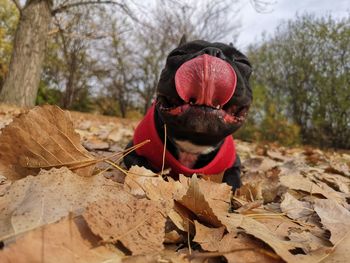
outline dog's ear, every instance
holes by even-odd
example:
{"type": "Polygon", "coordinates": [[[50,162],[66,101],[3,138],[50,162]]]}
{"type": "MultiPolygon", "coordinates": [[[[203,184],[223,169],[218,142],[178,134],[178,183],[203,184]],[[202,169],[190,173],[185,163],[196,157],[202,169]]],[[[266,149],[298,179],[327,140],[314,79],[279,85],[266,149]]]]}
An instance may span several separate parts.
{"type": "Polygon", "coordinates": [[[186,34],[183,34],[180,40],[178,47],[179,47],[187,43],[187,39],[186,34]]]}

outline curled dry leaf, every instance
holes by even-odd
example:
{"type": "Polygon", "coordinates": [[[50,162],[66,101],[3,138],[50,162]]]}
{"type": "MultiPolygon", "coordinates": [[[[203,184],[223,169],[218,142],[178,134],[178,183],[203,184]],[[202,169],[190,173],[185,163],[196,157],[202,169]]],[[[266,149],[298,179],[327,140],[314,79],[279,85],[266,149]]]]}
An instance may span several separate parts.
{"type": "Polygon", "coordinates": [[[290,218],[292,219],[301,220],[305,219],[313,213],[313,210],[311,204],[307,202],[304,202],[300,201],[290,194],[290,193],[286,192],[284,196],[284,198],[280,205],[281,210],[290,218]]]}
{"type": "Polygon", "coordinates": [[[212,252],[222,252],[216,254],[225,256],[228,262],[274,262],[280,262],[279,257],[270,250],[263,249],[262,244],[252,238],[245,235],[232,232],[224,236],[225,227],[215,228],[210,228],[203,225],[195,221],[196,235],[193,241],[199,243],[204,250],[212,252]]]}
{"type": "Polygon", "coordinates": [[[299,229],[297,230],[291,230],[288,236],[289,239],[294,242],[302,243],[306,244],[303,247],[304,252],[308,254],[309,253],[316,250],[321,249],[324,247],[330,247],[330,246],[329,242],[314,235],[311,232],[307,231],[303,231],[299,229]]]}
{"type": "Polygon", "coordinates": [[[91,176],[95,164],[93,156],[80,144],[80,137],[74,130],[72,121],[68,112],[63,111],[59,107],[47,105],[42,107],[36,107],[26,113],[19,116],[11,123],[3,129],[0,135],[0,170],[3,170],[7,178],[11,180],[15,180],[30,174],[34,174],[38,172],[40,168],[45,168],[60,167],[64,165],[68,166],[78,174],[84,176],[91,176]]]}
{"type": "Polygon", "coordinates": [[[198,179],[196,175],[193,175],[190,181],[189,187],[185,195],[181,199],[177,200],[179,203],[191,211],[197,216],[200,221],[207,223],[213,226],[218,227],[222,225],[218,217],[218,216],[226,214],[228,211],[230,206],[231,192],[231,188],[226,184],[220,184],[209,181],[202,180],[198,179]]]}
{"type": "Polygon", "coordinates": [[[123,255],[120,251],[99,245],[100,239],[93,234],[81,216],[74,218],[65,218],[58,222],[44,226],[28,233],[0,251],[0,262],[5,263],[9,263],[14,262],[18,263],[37,262],[54,263],[58,262],[75,263],[80,263],[121,262],[123,255]]]}
{"type": "MultiPolygon", "coordinates": [[[[170,249],[166,249],[158,253],[145,255],[141,255],[126,257],[121,261],[124,263],[190,263],[190,261],[186,258],[186,254],[182,253],[176,252],[170,249]]],[[[191,263],[196,263],[192,261],[191,261],[191,263]]]]}
{"type": "Polygon", "coordinates": [[[350,212],[346,209],[337,203],[332,200],[326,199],[319,199],[315,201],[314,208],[316,212],[321,219],[321,222],[324,227],[330,231],[331,235],[330,240],[332,244],[336,245],[344,239],[346,235],[350,232],[350,212]]]}
{"type": "Polygon", "coordinates": [[[158,179],[156,174],[150,170],[147,169],[143,167],[140,167],[135,165],[130,168],[124,182],[124,189],[132,194],[136,196],[143,197],[147,196],[143,187],[144,182],[151,177],[158,179]]]}
{"type": "Polygon", "coordinates": [[[345,263],[350,262],[350,230],[338,245],[331,250],[330,248],[330,251],[329,256],[322,261],[322,263],[345,263]]]}
{"type": "Polygon", "coordinates": [[[252,210],[256,208],[258,208],[262,206],[263,205],[263,201],[261,200],[255,200],[257,201],[249,202],[245,203],[244,205],[234,211],[237,212],[241,214],[245,214],[250,212],[252,210]]]}
{"type": "Polygon", "coordinates": [[[273,263],[282,262],[279,256],[272,251],[268,248],[264,248],[263,244],[244,234],[229,233],[225,235],[219,244],[219,252],[223,253],[223,256],[227,259],[228,263],[243,263],[250,262],[269,263],[273,263]]]}
{"type": "Polygon", "coordinates": [[[119,241],[135,255],[160,252],[163,248],[165,225],[166,220],[162,206],[158,203],[150,200],[135,198],[127,202],[107,199],[96,202],[88,206],[83,216],[94,233],[102,238],[104,242],[115,243],[119,241]]]}
{"type": "Polygon", "coordinates": [[[318,182],[318,184],[315,183],[310,180],[299,174],[292,174],[294,175],[285,176],[281,176],[280,179],[281,184],[286,187],[290,189],[299,190],[313,194],[319,194],[327,198],[332,200],[345,206],[347,206],[346,196],[344,193],[338,192],[328,186],[324,183],[322,182],[318,182]]]}
{"type": "Polygon", "coordinates": [[[231,214],[224,217],[225,218],[220,217],[221,222],[226,226],[227,230],[231,233],[236,233],[237,228],[242,229],[246,232],[245,233],[253,236],[259,239],[264,242],[272,248],[281,258],[287,262],[303,262],[301,263],[317,262],[326,256],[328,251],[325,249],[321,249],[316,253],[307,255],[299,254],[293,254],[292,252],[297,250],[299,248],[304,248],[305,244],[298,242],[288,241],[278,236],[263,224],[254,219],[244,215],[236,214],[231,214]]]}
{"type": "Polygon", "coordinates": [[[201,224],[197,221],[195,221],[195,228],[196,234],[193,240],[194,241],[198,243],[199,243],[202,248],[203,249],[207,251],[218,251],[220,246],[219,243],[223,237],[225,229],[225,227],[224,226],[217,228],[210,228],[205,226],[201,224]]]}
{"type": "Polygon", "coordinates": [[[260,157],[256,157],[254,158],[250,158],[243,162],[243,167],[251,172],[259,172],[257,171],[263,172],[267,171],[273,168],[279,164],[275,161],[268,158],[260,157]]]}
{"type": "Polygon", "coordinates": [[[128,172],[127,176],[125,177],[124,188],[127,191],[136,196],[142,197],[146,197],[154,201],[161,201],[167,204],[168,210],[173,207],[173,200],[181,198],[185,194],[188,187],[178,181],[171,180],[166,182],[162,177],[143,167],[136,166],[132,166],[128,172]]]}
{"type": "Polygon", "coordinates": [[[122,190],[119,184],[107,179],[103,176],[82,177],[78,176],[65,167],[59,169],[43,170],[36,176],[30,176],[14,182],[3,197],[0,197],[0,240],[33,229],[42,225],[54,222],[65,216],[70,212],[81,213],[89,203],[105,198],[116,198],[122,201],[127,201],[130,195],[122,190]]]}

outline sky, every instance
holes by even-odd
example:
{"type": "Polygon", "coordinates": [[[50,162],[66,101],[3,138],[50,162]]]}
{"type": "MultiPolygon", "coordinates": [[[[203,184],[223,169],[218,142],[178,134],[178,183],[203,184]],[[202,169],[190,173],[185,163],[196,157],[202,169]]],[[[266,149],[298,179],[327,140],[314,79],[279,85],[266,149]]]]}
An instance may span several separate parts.
{"type": "MultiPolygon", "coordinates": [[[[247,4],[243,6],[239,16],[241,24],[240,34],[236,43],[236,46],[241,49],[245,49],[250,44],[259,41],[263,32],[269,33],[273,33],[276,27],[284,20],[292,19],[297,13],[301,14],[305,12],[313,13],[317,16],[332,14],[333,17],[338,18],[344,17],[350,14],[350,0],[275,0],[275,3],[268,7],[269,13],[257,13],[251,4],[247,4]]],[[[245,0],[245,1],[249,2],[251,1],[245,0]]]]}

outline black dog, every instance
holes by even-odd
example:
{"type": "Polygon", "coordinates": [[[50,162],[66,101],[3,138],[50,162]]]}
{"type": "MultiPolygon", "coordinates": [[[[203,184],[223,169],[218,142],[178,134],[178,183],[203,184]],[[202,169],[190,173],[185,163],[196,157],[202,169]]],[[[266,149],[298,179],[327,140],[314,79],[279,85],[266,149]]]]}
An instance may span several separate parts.
{"type": "Polygon", "coordinates": [[[235,151],[234,144],[231,134],[237,130],[243,123],[252,100],[252,92],[248,82],[252,69],[247,57],[232,46],[220,43],[214,43],[198,40],[186,43],[182,38],[180,45],[169,54],[157,87],[157,98],[152,107],[136,129],[133,141],[127,146],[130,147],[147,139],[152,141],[124,158],[124,162],[128,168],[133,165],[144,166],[158,172],[162,169],[165,128],[167,133],[166,140],[165,168],[171,167],[174,175],[181,173],[189,176],[194,173],[201,174],[208,178],[217,174],[221,175],[221,180],[231,185],[234,189],[240,187],[240,160],[235,151]]]}

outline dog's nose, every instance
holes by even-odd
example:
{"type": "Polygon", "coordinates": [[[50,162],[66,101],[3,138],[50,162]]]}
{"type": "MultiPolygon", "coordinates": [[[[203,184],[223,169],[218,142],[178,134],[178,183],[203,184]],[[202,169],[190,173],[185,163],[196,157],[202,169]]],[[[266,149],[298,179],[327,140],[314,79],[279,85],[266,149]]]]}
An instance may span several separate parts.
{"type": "Polygon", "coordinates": [[[217,57],[221,59],[225,59],[225,56],[221,49],[213,47],[208,47],[204,49],[200,52],[200,55],[207,54],[211,56],[217,57]]]}

